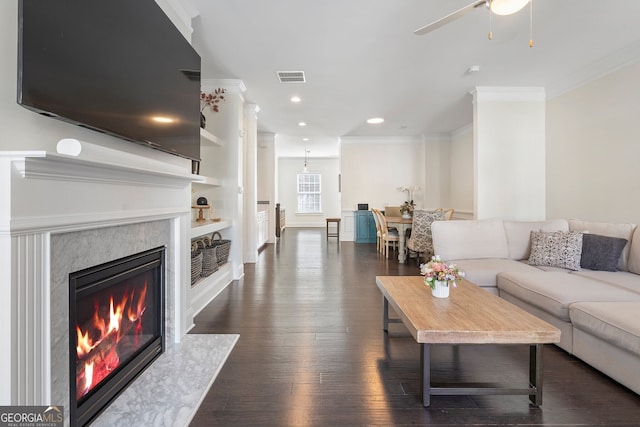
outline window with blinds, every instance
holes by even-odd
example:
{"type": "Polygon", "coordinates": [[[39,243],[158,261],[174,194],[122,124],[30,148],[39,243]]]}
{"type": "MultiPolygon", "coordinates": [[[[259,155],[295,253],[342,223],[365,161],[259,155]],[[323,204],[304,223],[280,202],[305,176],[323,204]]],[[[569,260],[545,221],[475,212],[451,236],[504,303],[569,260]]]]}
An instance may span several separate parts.
{"type": "Polygon", "coordinates": [[[302,173],[297,175],[297,213],[321,213],[321,175],[313,173],[302,173]]]}

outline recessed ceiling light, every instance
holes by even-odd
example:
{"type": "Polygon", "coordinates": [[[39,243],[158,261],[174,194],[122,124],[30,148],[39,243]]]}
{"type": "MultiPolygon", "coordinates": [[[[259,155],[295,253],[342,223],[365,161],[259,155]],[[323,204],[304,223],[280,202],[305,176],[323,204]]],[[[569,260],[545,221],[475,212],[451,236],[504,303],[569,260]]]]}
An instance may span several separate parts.
{"type": "Polygon", "coordinates": [[[305,125],[308,125],[304,122],[302,121],[297,124],[301,127],[307,126],[305,125]]]}
{"type": "Polygon", "coordinates": [[[290,98],[290,101],[294,103],[298,103],[301,102],[301,98],[298,96],[294,96],[290,98]]]}
{"type": "Polygon", "coordinates": [[[370,124],[379,124],[384,122],[384,119],[380,117],[375,117],[377,118],[371,118],[367,120],[367,123],[370,124]]]}
{"type": "Polygon", "coordinates": [[[301,140],[305,141],[309,141],[309,138],[304,138],[301,140]]]}

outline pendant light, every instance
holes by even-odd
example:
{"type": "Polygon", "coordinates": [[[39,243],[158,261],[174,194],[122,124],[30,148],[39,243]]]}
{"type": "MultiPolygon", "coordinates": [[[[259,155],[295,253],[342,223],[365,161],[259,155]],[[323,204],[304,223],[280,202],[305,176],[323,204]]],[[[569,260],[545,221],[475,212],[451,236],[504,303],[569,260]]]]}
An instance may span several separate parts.
{"type": "Polygon", "coordinates": [[[305,148],[304,160],[304,164],[303,173],[308,173],[308,155],[310,152],[310,150],[308,150],[305,148]]]}
{"type": "Polygon", "coordinates": [[[530,0],[490,0],[490,6],[491,12],[500,15],[510,15],[515,13],[519,11],[525,7],[530,0]]]}

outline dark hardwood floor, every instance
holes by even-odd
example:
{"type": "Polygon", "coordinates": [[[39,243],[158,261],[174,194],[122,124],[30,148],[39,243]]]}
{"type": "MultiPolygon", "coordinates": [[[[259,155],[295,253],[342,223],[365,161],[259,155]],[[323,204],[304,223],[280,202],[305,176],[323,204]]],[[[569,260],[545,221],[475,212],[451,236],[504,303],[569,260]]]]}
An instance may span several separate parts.
{"type": "MultiPolygon", "coordinates": [[[[422,407],[420,397],[420,349],[402,324],[392,324],[388,335],[382,331],[382,297],[375,283],[375,275],[418,275],[416,264],[402,265],[377,255],[374,245],[327,241],[323,229],[286,229],[278,245],[269,245],[262,251],[256,264],[246,264],[244,279],[233,283],[199,314],[191,333],[240,334],[240,339],[193,419],[192,426],[388,426],[415,425],[458,426],[463,425],[640,426],[640,397],[553,345],[544,347],[544,400],[541,408],[529,407],[527,396],[433,396],[431,408],[422,407]]],[[[525,382],[528,374],[528,348],[524,346],[443,346],[432,349],[433,380],[525,382]]]]}

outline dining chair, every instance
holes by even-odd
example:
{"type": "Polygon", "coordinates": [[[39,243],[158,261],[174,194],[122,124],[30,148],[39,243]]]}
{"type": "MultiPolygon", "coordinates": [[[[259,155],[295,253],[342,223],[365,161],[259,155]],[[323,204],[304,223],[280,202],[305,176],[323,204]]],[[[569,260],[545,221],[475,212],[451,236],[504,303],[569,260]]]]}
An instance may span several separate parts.
{"type": "MultiPolygon", "coordinates": [[[[378,253],[384,253],[385,249],[383,236],[384,232],[383,229],[383,225],[384,215],[381,210],[374,208],[370,208],[374,215],[374,218],[377,222],[377,226],[379,226],[379,244],[377,247],[378,253]]],[[[394,230],[398,231],[393,227],[387,229],[387,233],[392,232],[394,230]]]]}
{"type": "Polygon", "coordinates": [[[454,208],[451,208],[444,211],[444,216],[445,220],[451,220],[453,217],[454,212],[454,208]]]}
{"type": "Polygon", "coordinates": [[[378,210],[374,208],[371,208],[371,209],[376,227],[377,238],[376,241],[376,249],[379,253],[381,250],[381,241],[382,243],[381,234],[382,236],[378,210]]]}
{"type": "Polygon", "coordinates": [[[381,228],[381,237],[383,248],[382,252],[385,254],[386,258],[389,258],[389,248],[390,244],[397,251],[399,243],[399,235],[397,229],[389,229],[387,223],[385,216],[380,211],[376,209],[379,217],[381,228]]]}
{"type": "Polygon", "coordinates": [[[385,206],[384,209],[384,215],[388,217],[398,217],[402,216],[402,213],[400,209],[400,206],[385,206]]]}
{"type": "Polygon", "coordinates": [[[421,260],[421,256],[428,258],[434,255],[433,243],[431,225],[434,221],[442,220],[446,219],[442,210],[429,211],[425,210],[415,210],[413,215],[412,228],[412,232],[406,244],[407,249],[417,253],[417,263],[420,264],[421,260]]]}

